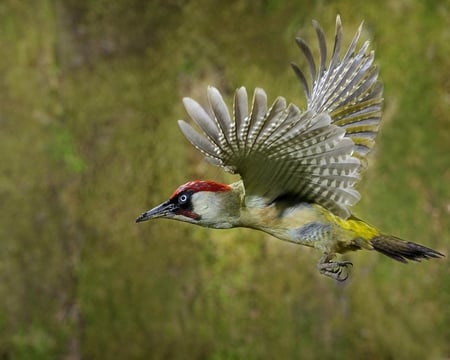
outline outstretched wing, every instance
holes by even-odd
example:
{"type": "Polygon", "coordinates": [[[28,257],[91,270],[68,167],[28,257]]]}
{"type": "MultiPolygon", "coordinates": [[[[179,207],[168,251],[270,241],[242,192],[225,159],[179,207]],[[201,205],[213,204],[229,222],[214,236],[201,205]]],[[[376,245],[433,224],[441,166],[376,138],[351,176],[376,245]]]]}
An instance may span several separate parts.
{"type": "Polygon", "coordinates": [[[321,30],[318,31],[321,54],[321,66],[317,77],[314,63],[309,48],[298,40],[310,65],[313,79],[313,84],[311,92],[305,77],[298,67],[294,68],[304,87],[308,100],[308,110],[302,113],[293,103],[287,106],[285,99],[279,96],[268,110],[266,93],[261,89],[255,89],[250,114],[248,110],[248,100],[245,88],[241,88],[236,91],[232,118],[222,97],[217,89],[208,87],[209,111],[190,98],[184,98],[184,105],[189,115],[203,131],[202,135],[184,121],[179,121],[180,128],[189,141],[213,163],[241,176],[245,185],[247,202],[257,198],[257,202],[269,203],[281,197],[287,196],[318,203],[344,218],[350,215],[348,208],[359,200],[359,193],[353,188],[359,179],[361,164],[359,158],[363,158],[371,146],[372,134],[376,132],[372,119],[375,105],[365,105],[374,102],[375,83],[368,86],[374,72],[371,59],[369,66],[359,65],[358,57],[373,59],[373,55],[366,55],[367,45],[354,55],[358,32],[343,60],[339,60],[340,34],[340,22],[338,18],[335,48],[329,69],[325,69],[326,48],[321,30]],[[358,90],[358,86],[371,88],[358,90]],[[321,100],[321,96],[326,96],[328,100],[321,100]],[[356,150],[361,145],[361,151],[356,150]]]}
{"type": "Polygon", "coordinates": [[[319,42],[320,56],[319,68],[318,71],[310,49],[303,39],[297,37],[296,42],[303,53],[308,63],[311,76],[311,89],[302,70],[295,63],[291,64],[303,87],[307,100],[307,109],[315,113],[326,112],[331,116],[332,123],[345,129],[347,137],[351,138],[355,145],[353,155],[362,160],[362,164],[366,164],[366,156],[375,144],[375,140],[381,118],[383,101],[382,96],[383,85],[378,80],[378,67],[373,64],[374,52],[368,50],[370,45],[367,40],[356,53],[356,46],[362,30],[362,23],[341,61],[340,54],[342,39],[342,27],[340,17],[336,17],[336,32],[334,46],[329,67],[325,66],[327,58],[327,48],[323,30],[317,22],[313,22],[319,42]]]}
{"type": "Polygon", "coordinates": [[[203,131],[203,136],[181,119],[179,125],[186,138],[199,150],[204,153],[213,164],[224,167],[227,171],[240,174],[245,185],[247,201],[256,200],[268,203],[287,195],[318,203],[343,216],[348,216],[347,206],[354,204],[360,196],[352,187],[358,181],[357,171],[360,165],[359,160],[351,156],[353,143],[350,139],[344,137],[345,130],[331,123],[331,117],[326,113],[315,114],[309,111],[302,112],[293,104],[287,106],[284,98],[279,97],[268,111],[266,93],[261,89],[255,89],[250,115],[248,111],[247,91],[243,87],[237,90],[234,102],[234,121],[232,121],[226,105],[217,89],[208,87],[209,108],[211,115],[195,101],[189,98],[184,98],[184,104],[189,115],[203,131]]]}

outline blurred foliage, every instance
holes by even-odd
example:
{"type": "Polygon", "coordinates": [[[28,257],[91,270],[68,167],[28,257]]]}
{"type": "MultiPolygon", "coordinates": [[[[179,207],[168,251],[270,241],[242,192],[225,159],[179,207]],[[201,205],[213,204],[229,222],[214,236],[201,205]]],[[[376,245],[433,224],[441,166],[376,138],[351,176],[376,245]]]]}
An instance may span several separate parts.
{"type": "Polygon", "coordinates": [[[413,0],[388,0],[380,2],[328,1],[235,1],[223,2],[202,0],[34,1],[3,0],[0,4],[0,155],[0,197],[2,205],[0,255],[0,359],[143,359],[272,359],[376,358],[381,359],[438,359],[450,357],[450,273],[447,259],[403,266],[375,253],[348,254],[355,266],[351,279],[342,285],[319,275],[314,266],[320,254],[249,230],[212,231],[163,220],[137,225],[133,221],[139,213],[164,200],[178,185],[194,177],[230,181],[219,169],[210,168],[180,135],[175,120],[186,117],[181,105],[182,95],[204,100],[206,84],[217,86],[230,98],[237,86],[264,87],[272,100],[279,95],[304,106],[303,95],[288,62],[301,58],[293,40],[298,34],[315,44],[311,19],[320,20],[331,43],[336,13],[341,13],[347,41],[352,36],[361,20],[365,19],[364,39],[372,39],[385,87],[385,118],[373,163],[360,187],[363,197],[356,213],[386,231],[450,254],[450,39],[448,2],[413,0]]]}

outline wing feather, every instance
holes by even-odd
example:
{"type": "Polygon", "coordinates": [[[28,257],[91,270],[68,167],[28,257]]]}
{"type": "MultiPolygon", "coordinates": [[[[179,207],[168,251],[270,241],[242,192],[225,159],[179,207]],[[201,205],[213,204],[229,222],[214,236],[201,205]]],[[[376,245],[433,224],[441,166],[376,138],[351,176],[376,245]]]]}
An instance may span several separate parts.
{"type": "Polygon", "coordinates": [[[212,109],[215,117],[215,121],[218,129],[219,129],[219,137],[221,144],[225,145],[230,146],[229,137],[231,122],[230,113],[229,115],[228,109],[219,91],[213,87],[209,86],[207,91],[210,108],[212,109]]]}
{"type": "MultiPolygon", "coordinates": [[[[318,40],[319,47],[320,49],[320,65],[319,76],[322,76],[324,72],[326,67],[327,51],[325,36],[323,31],[320,25],[317,21],[313,20],[313,26],[315,29],[318,40]]],[[[316,78],[316,74],[311,72],[311,74],[312,78],[316,78]]]]}
{"type": "Polygon", "coordinates": [[[254,98],[253,105],[250,116],[249,127],[249,132],[247,135],[247,140],[246,145],[251,149],[256,141],[261,129],[264,125],[266,121],[265,116],[267,112],[267,96],[265,92],[261,89],[257,88],[254,93],[254,98]]]}
{"type": "Polygon", "coordinates": [[[195,148],[202,152],[207,158],[211,162],[217,165],[221,165],[220,157],[216,154],[219,152],[217,147],[208,139],[200,134],[192,128],[189,124],[182,120],[178,120],[178,124],[182,132],[195,148]]]}

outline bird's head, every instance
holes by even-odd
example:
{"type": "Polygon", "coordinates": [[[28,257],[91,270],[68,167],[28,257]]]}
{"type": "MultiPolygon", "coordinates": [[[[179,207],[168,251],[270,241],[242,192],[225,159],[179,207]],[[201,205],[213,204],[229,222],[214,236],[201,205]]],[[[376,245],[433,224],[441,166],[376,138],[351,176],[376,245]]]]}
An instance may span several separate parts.
{"type": "Polygon", "coordinates": [[[156,218],[167,218],[195,224],[207,227],[220,228],[230,228],[236,226],[240,215],[240,198],[239,193],[233,186],[218,183],[211,181],[191,181],[177,188],[168,200],[152,209],[141,214],[135,221],[140,222],[156,218]]]}

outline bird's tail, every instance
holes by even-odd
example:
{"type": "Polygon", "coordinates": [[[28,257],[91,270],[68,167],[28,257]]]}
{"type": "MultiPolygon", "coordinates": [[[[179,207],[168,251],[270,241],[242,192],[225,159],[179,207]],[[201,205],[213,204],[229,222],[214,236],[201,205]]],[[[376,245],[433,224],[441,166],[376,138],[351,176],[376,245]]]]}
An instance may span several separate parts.
{"type": "Polygon", "coordinates": [[[384,235],[379,235],[370,240],[370,243],[375,250],[398,261],[405,263],[409,260],[420,261],[421,259],[440,258],[445,256],[441,253],[432,249],[413,242],[405,241],[394,236],[384,235]]]}

